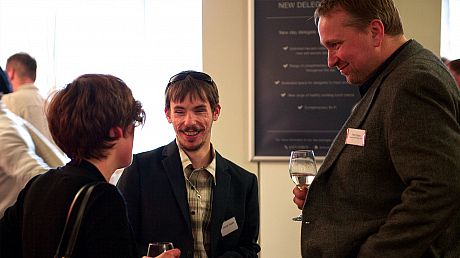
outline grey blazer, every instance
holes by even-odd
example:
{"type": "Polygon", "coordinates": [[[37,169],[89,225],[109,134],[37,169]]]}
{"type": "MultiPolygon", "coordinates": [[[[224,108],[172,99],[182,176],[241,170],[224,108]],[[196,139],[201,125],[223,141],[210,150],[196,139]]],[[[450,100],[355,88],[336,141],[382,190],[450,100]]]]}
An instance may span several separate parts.
{"type": "Polygon", "coordinates": [[[303,212],[304,218],[301,235],[302,257],[460,257],[460,94],[452,77],[438,58],[412,39],[377,78],[366,94],[355,107],[334,141],[310,189],[303,212]],[[365,130],[365,146],[345,144],[348,127],[365,130]]]}

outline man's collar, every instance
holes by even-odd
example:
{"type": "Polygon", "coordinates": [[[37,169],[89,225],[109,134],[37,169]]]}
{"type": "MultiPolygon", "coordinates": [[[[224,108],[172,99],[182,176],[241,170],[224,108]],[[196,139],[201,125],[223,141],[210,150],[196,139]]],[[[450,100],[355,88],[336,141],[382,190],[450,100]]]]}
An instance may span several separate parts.
{"type": "MultiPolygon", "coordinates": [[[[212,144],[210,146],[211,150],[212,158],[211,162],[206,166],[201,168],[193,168],[193,170],[200,169],[204,169],[208,171],[212,176],[214,180],[213,180],[215,185],[216,183],[215,177],[216,171],[216,152],[212,144]]],[[[176,143],[178,147],[183,170],[185,176],[185,170],[189,165],[193,165],[190,159],[183,149],[181,147],[176,138],[176,143]]]]}
{"type": "Polygon", "coordinates": [[[388,58],[375,70],[366,82],[364,82],[360,87],[359,85],[359,90],[361,97],[365,97],[364,96],[377,78],[389,65],[397,56],[412,40],[408,40],[402,45],[388,58]]]}
{"type": "Polygon", "coordinates": [[[26,89],[36,88],[39,89],[33,84],[35,83],[25,83],[21,85],[17,90],[26,89]]]}

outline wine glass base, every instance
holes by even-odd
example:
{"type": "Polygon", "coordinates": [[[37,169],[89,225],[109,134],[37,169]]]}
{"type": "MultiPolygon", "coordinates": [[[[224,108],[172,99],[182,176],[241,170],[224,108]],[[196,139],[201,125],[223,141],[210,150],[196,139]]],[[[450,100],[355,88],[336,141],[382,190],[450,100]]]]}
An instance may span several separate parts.
{"type": "Polygon", "coordinates": [[[302,214],[301,214],[297,216],[292,218],[293,221],[302,221],[302,214]]]}

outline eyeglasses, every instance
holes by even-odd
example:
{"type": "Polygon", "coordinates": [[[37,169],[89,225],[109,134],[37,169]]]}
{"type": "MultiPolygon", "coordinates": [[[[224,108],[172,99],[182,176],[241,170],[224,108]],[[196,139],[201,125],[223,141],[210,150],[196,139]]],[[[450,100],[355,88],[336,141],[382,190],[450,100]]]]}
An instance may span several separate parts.
{"type": "Polygon", "coordinates": [[[134,104],[135,106],[133,110],[135,113],[132,123],[135,126],[133,127],[137,127],[142,125],[145,123],[146,115],[145,117],[145,112],[142,108],[141,104],[139,101],[135,101],[134,104]]]}
{"type": "Polygon", "coordinates": [[[132,123],[134,127],[137,127],[143,125],[145,121],[145,117],[142,113],[142,115],[138,115],[140,116],[138,117],[135,119],[134,119],[132,123]]]}
{"type": "Polygon", "coordinates": [[[190,71],[184,71],[177,74],[171,77],[167,86],[168,86],[176,82],[183,80],[188,76],[190,76],[195,79],[198,80],[203,81],[210,84],[213,84],[213,80],[212,79],[208,74],[201,72],[194,71],[188,70],[190,71]]]}

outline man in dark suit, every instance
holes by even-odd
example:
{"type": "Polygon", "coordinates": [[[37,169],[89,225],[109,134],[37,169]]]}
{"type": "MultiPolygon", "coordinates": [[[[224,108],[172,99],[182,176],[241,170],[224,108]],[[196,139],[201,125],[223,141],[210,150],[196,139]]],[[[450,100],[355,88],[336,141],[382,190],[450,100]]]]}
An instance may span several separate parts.
{"type": "Polygon", "coordinates": [[[166,97],[165,112],[168,122],[172,124],[176,134],[176,139],[167,145],[151,151],[135,155],[131,166],[125,169],[117,185],[127,201],[128,216],[133,227],[139,248],[139,255],[145,255],[148,242],[168,241],[181,250],[181,257],[257,257],[260,247],[257,243],[259,228],[258,184],[256,176],[221,156],[211,145],[211,130],[213,122],[217,121],[221,109],[216,85],[210,76],[204,73],[192,71],[184,71],[172,77],[167,85],[165,93],[166,97]]]}
{"type": "Polygon", "coordinates": [[[322,0],[315,13],[321,43],[325,46],[328,52],[328,66],[337,68],[350,84],[358,85],[362,96],[335,139],[315,179],[308,190],[294,189],[294,201],[300,209],[304,203],[301,239],[302,257],[460,257],[460,93],[446,68],[437,57],[414,40],[406,40],[398,12],[391,0],[322,0]]]}

